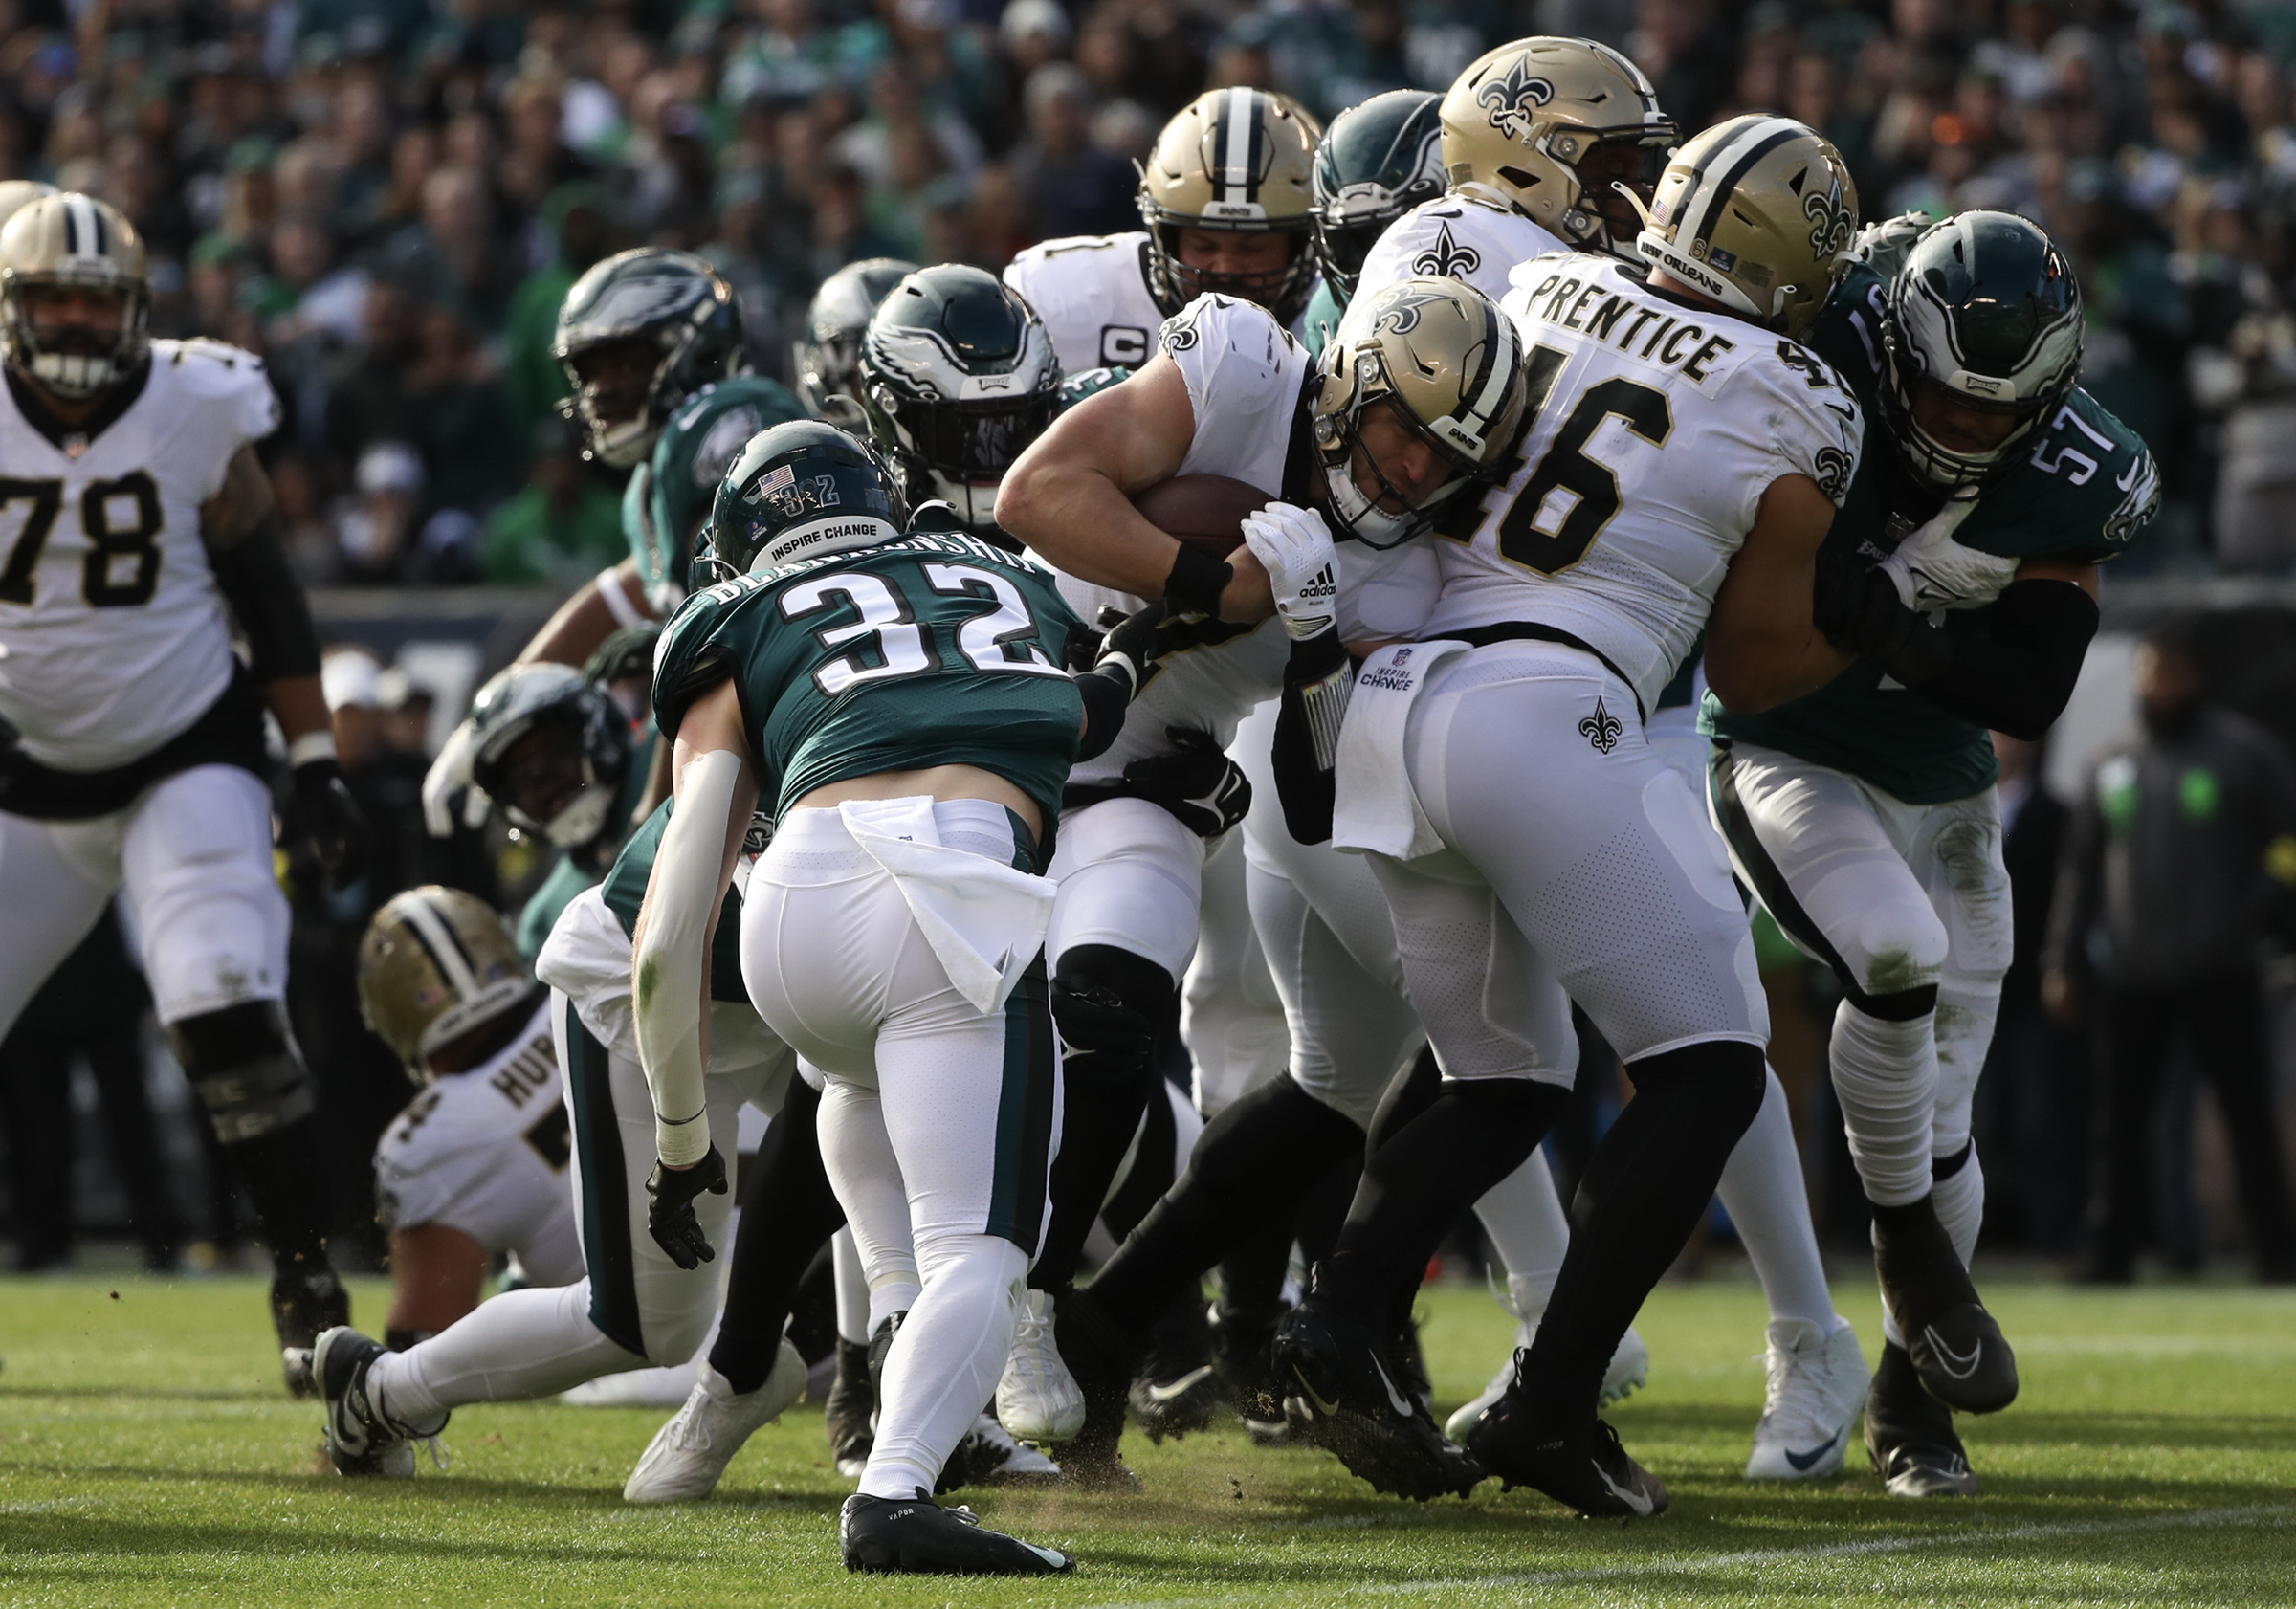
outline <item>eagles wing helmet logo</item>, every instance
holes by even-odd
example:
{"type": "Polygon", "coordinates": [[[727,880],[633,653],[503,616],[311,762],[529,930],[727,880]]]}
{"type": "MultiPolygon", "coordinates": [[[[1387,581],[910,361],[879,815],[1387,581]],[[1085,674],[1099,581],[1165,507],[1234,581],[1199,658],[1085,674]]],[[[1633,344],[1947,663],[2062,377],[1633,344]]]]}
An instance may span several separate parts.
{"type": "Polygon", "coordinates": [[[1456,245],[1446,223],[1440,225],[1438,238],[1429,249],[1412,260],[1411,269],[1414,276],[1459,278],[1477,270],[1482,262],[1481,254],[1472,248],[1456,245]]]}
{"type": "Polygon", "coordinates": [[[1384,333],[1407,334],[1417,327],[1421,320],[1420,309],[1427,305],[1444,303],[1449,299],[1440,293],[1428,291],[1409,291],[1397,296],[1382,309],[1373,321],[1371,332],[1374,336],[1384,333]]]}
{"type": "Polygon", "coordinates": [[[1577,728],[1579,734],[1587,738],[1598,753],[1607,755],[1617,747],[1623,729],[1623,723],[1609,713],[1603,700],[1599,696],[1594,713],[1580,721],[1577,728]]]}
{"type": "Polygon", "coordinates": [[[1519,56],[1505,77],[1491,79],[1483,84],[1476,93],[1476,105],[1486,110],[1490,126],[1512,140],[1527,137],[1533,122],[1532,110],[1548,104],[1556,95],[1551,81],[1529,74],[1527,62],[1519,56]]]}

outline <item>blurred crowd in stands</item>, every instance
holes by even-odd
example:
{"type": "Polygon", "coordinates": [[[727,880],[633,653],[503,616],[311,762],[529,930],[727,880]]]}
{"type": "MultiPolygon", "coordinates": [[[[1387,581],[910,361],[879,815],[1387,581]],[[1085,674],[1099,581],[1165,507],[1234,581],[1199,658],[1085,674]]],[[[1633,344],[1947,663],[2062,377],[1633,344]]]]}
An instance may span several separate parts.
{"type": "MultiPolygon", "coordinates": [[[[1442,88],[1489,45],[1534,32],[1589,35],[1632,55],[1686,134],[1739,110],[1780,110],[1826,132],[1855,171],[1865,217],[1997,206],[2033,215],[2070,252],[2087,297],[2086,386],[2149,440],[2168,480],[2164,516],[2117,571],[2296,573],[2296,0],[0,0],[0,172],[104,195],[133,218],[151,250],[155,334],[217,336],[267,358],[287,423],[265,452],[305,580],[321,586],[490,582],[565,591],[624,554],[616,481],[577,456],[549,348],[556,307],[577,274],[615,249],[652,242],[702,253],[739,291],[755,368],[784,378],[814,287],[843,263],[877,255],[997,267],[1035,239],[1137,228],[1135,166],[1166,118],[1203,88],[1243,82],[1289,91],[1323,119],[1384,88],[1442,88]]],[[[2020,942],[1978,1117],[1995,1203],[1988,1235],[2117,1277],[2143,1238],[2181,1265],[2209,1249],[2199,1203],[2258,1228],[2253,1134],[2227,1134],[2193,1092],[2223,1057],[2152,1055],[2152,1029],[2190,1004],[2190,980],[2153,979],[2143,1023],[2096,1009],[2130,981],[2085,977],[2081,932],[2049,933],[2061,865],[2094,882],[2104,862],[2061,853],[2099,807],[2039,789],[2037,754],[2012,748],[2003,793],[2020,942]],[[2151,1033],[2142,1069],[2092,1066],[2090,1028],[2151,1033]],[[2239,1159],[2244,1201],[2211,1174],[2239,1159]]],[[[536,871],[532,844],[424,839],[415,807],[430,695],[397,670],[337,655],[327,682],[348,775],[383,842],[367,884],[335,896],[297,872],[296,1018],[346,1169],[338,1231],[372,1234],[360,1186],[370,1139],[408,1089],[349,1003],[350,950],[369,913],[399,888],[437,879],[510,901],[536,871]]],[[[157,1153],[116,1004],[133,973],[107,925],[0,1054],[0,1122],[21,1202],[72,1156],[26,1135],[58,1134],[58,1059],[85,1054],[149,1261],[170,1267],[185,1237],[233,1233],[229,1187],[153,1195],[157,1153]]],[[[1773,1055],[1797,1090],[1828,1242],[1855,1256],[1864,1225],[1822,1071],[1830,980],[1777,940],[1766,953],[1780,1034],[1773,1055]]],[[[2289,738],[2288,700],[2254,678],[2296,653],[2286,620],[2263,636],[2199,643],[2210,683],[2289,738]]],[[[2296,784],[2278,747],[2227,832],[2242,857],[2296,823],[2296,784]]],[[[14,1213],[25,1266],[68,1259],[71,1228],[14,1213]]],[[[2219,1096],[2256,1128],[2261,1040],[2223,1052],[2248,1069],[2219,1096]]],[[[2246,944],[2200,982],[2248,1001],[2263,986],[2246,944]]]]}

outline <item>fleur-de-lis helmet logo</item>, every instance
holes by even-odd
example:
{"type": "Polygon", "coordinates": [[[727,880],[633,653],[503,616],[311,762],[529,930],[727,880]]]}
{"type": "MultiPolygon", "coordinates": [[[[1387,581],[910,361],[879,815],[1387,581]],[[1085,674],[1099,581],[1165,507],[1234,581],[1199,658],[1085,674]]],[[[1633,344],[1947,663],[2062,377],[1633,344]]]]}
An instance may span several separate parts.
{"type": "Polygon", "coordinates": [[[1843,202],[1840,185],[1836,183],[1823,189],[1813,189],[1804,199],[1804,212],[1813,224],[1808,238],[1813,251],[1822,262],[1830,261],[1846,248],[1854,231],[1855,217],[1843,202]]]}
{"type": "Polygon", "coordinates": [[[1485,110],[1491,127],[1512,139],[1524,138],[1532,126],[1534,109],[1548,104],[1556,93],[1550,80],[1530,74],[1527,58],[1518,57],[1504,77],[1488,80],[1476,91],[1476,104],[1485,110]]]}
{"type": "Polygon", "coordinates": [[[1402,291],[1387,302],[1373,320],[1370,333],[1375,336],[1385,333],[1409,334],[1421,321],[1421,308],[1445,304],[1450,299],[1439,291],[1402,291]]]}

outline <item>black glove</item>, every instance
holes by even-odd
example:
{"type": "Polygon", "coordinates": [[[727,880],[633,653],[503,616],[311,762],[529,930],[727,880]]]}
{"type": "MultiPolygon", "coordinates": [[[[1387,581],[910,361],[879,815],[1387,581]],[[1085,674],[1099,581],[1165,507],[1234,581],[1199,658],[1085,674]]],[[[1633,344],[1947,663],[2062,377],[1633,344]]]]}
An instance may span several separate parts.
{"type": "Polygon", "coordinates": [[[1139,1012],[1124,1004],[1113,988],[1056,976],[1050,983],[1049,1005],[1066,1057],[1095,1056],[1100,1064],[1118,1064],[1125,1067],[1145,1067],[1154,1053],[1155,1025],[1139,1012]]]}
{"type": "Polygon", "coordinates": [[[1158,659],[1183,645],[1159,629],[1170,617],[1170,606],[1161,600],[1145,605],[1111,627],[1099,645],[1093,669],[1103,670],[1115,663],[1129,675],[1135,696],[1145,684],[1158,659]]]}
{"type": "Polygon", "coordinates": [[[649,1230],[654,1240],[680,1268],[691,1270],[716,1256],[691,1204],[702,1193],[725,1195],[729,1186],[722,1157],[714,1145],[700,1161],[686,1169],[669,1169],[658,1158],[647,1181],[649,1230]]]}
{"type": "Polygon", "coordinates": [[[304,842],[326,875],[329,886],[339,891],[356,882],[366,871],[369,827],[344,782],[336,759],[314,759],[296,767],[292,773],[293,796],[285,835],[304,842]]]}
{"type": "Polygon", "coordinates": [[[1854,556],[1826,549],[1818,554],[1812,607],[1813,624],[1838,649],[1888,664],[1898,658],[1925,622],[1903,603],[1888,577],[1854,556]]]}
{"type": "Polygon", "coordinates": [[[1168,726],[1166,734],[1175,751],[1135,760],[1124,768],[1122,793],[1159,804],[1200,837],[1212,838],[1227,831],[1244,819],[1251,804],[1251,786],[1245,773],[1201,730],[1168,726]]]}

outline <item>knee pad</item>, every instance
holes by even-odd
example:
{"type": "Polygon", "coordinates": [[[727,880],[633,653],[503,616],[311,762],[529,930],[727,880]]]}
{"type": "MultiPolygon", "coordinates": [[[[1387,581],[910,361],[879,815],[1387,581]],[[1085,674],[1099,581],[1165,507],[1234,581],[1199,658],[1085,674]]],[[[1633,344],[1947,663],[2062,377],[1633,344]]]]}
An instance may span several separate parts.
{"type": "Polygon", "coordinates": [[[1763,1047],[1737,1041],[1709,1040],[1626,1063],[1626,1070],[1636,1089],[1636,1103],[1654,1095],[1665,1101],[1669,1117],[1729,1133],[1733,1143],[1753,1122],[1766,1097],[1770,1076],[1763,1047]]]}
{"type": "Polygon", "coordinates": [[[1050,987],[1050,1007],[1068,1058],[1093,1057],[1098,1067],[1114,1073],[1140,1073],[1150,1067],[1159,1040],[1177,1012],[1178,987],[1169,971],[1145,958],[1107,945],[1089,944],[1072,947],[1061,956],[1050,987]]]}
{"type": "Polygon", "coordinates": [[[219,1143],[232,1145],[258,1139],[310,1115],[317,1106],[314,1085],[287,1031],[284,1010],[277,1001],[247,1002],[186,1018],[167,1025],[171,1045],[206,1109],[219,1143]]]}

